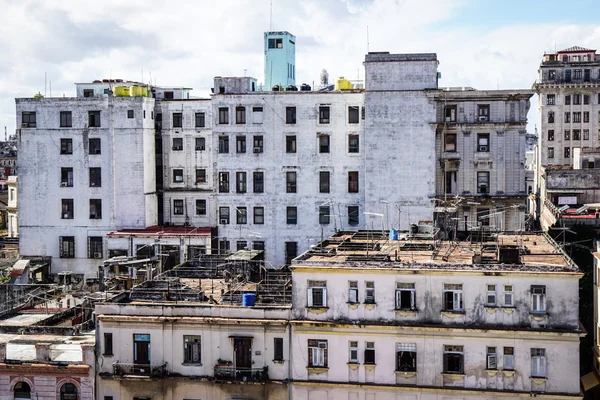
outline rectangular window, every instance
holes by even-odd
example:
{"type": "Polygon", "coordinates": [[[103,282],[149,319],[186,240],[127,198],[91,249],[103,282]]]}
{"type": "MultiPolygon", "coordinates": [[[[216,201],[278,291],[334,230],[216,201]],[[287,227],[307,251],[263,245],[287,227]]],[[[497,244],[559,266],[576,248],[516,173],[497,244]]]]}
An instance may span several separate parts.
{"type": "Polygon", "coordinates": [[[265,242],[263,241],[253,241],[253,249],[256,250],[260,250],[264,251],[265,249],[265,242]]]}
{"type": "Polygon", "coordinates": [[[548,112],[548,123],[554,123],[554,115],[555,115],[553,111],[549,111],[551,112],[548,112]]]}
{"type": "Polygon", "coordinates": [[[486,369],[489,370],[495,370],[498,368],[497,364],[497,360],[496,347],[487,347],[486,350],[486,369]]]}
{"type": "Polygon", "coordinates": [[[490,173],[489,171],[478,171],[477,174],[477,193],[485,194],[489,193],[490,173]]]}
{"type": "Polygon", "coordinates": [[[218,109],[219,124],[229,124],[228,113],[228,108],[226,107],[222,107],[218,109]]]}
{"type": "Polygon", "coordinates": [[[455,105],[451,106],[446,106],[444,110],[445,122],[456,122],[457,118],[457,107],[458,106],[455,105]]]}
{"type": "Polygon", "coordinates": [[[253,152],[256,153],[262,153],[264,149],[263,144],[263,136],[261,135],[255,135],[253,138],[253,152]]]}
{"type": "Polygon", "coordinates": [[[348,209],[348,225],[353,226],[355,226],[359,224],[359,206],[348,206],[347,211],[348,209]]]}
{"type": "Polygon", "coordinates": [[[490,209],[488,208],[478,208],[477,211],[477,220],[480,224],[482,226],[490,226],[490,209]]]}
{"type": "Polygon", "coordinates": [[[263,122],[263,107],[261,106],[255,106],[251,108],[253,113],[252,115],[253,117],[253,121],[251,121],[255,124],[262,124],[263,122]]]}
{"type": "Polygon", "coordinates": [[[70,111],[61,111],[60,114],[60,127],[72,127],[72,112],[70,111]]]}
{"type": "Polygon", "coordinates": [[[504,347],[503,352],[503,369],[511,371],[515,369],[514,356],[514,348],[512,347],[504,347]]]}
{"type": "Polygon", "coordinates": [[[571,113],[569,112],[565,112],[565,116],[564,121],[566,123],[570,123],[571,119],[571,113]]]}
{"type": "Polygon", "coordinates": [[[72,154],[72,150],[73,148],[72,143],[72,139],[66,139],[62,138],[64,139],[60,139],[61,146],[60,150],[60,154],[65,154],[69,155],[72,154]]]}
{"type": "Polygon", "coordinates": [[[203,151],[206,149],[205,142],[205,138],[203,137],[199,138],[195,138],[195,150],[198,151],[203,151]]]}
{"type": "Polygon", "coordinates": [[[256,224],[264,224],[264,207],[254,207],[253,212],[253,223],[256,224]]]}
{"type": "Polygon", "coordinates": [[[253,192],[256,193],[263,193],[264,191],[264,172],[260,171],[257,171],[253,172],[253,192]]]}
{"type": "Polygon", "coordinates": [[[319,192],[322,193],[329,193],[330,191],[330,172],[328,171],[320,171],[319,174],[319,192]]]}
{"type": "Polygon", "coordinates": [[[326,368],[328,364],[328,355],[327,353],[328,349],[327,340],[320,340],[308,339],[308,367],[319,367],[326,368]]]}
{"type": "Polygon", "coordinates": [[[236,215],[237,215],[236,219],[236,223],[239,224],[247,224],[247,208],[245,207],[236,207],[236,215]]]}
{"type": "Polygon", "coordinates": [[[514,305],[514,300],[513,285],[504,285],[503,298],[503,302],[505,307],[513,307],[514,305]]]}
{"type": "Polygon", "coordinates": [[[100,199],[90,199],[89,202],[89,218],[92,219],[102,219],[102,200],[100,199]]]}
{"type": "Polygon", "coordinates": [[[555,94],[547,94],[547,105],[555,105],[555,94]]]}
{"type": "Polygon", "coordinates": [[[134,110],[127,110],[127,118],[129,119],[133,119],[134,117],[134,110]]]}
{"type": "Polygon", "coordinates": [[[286,138],[286,153],[296,153],[297,147],[296,136],[294,135],[287,135],[286,138]]]}
{"type": "Polygon", "coordinates": [[[564,158],[570,158],[570,147],[565,147],[564,150],[564,158]]]}
{"type": "Polygon", "coordinates": [[[478,121],[481,122],[486,122],[490,120],[490,105],[478,105],[478,121]]]}
{"type": "Polygon", "coordinates": [[[358,303],[358,282],[356,281],[349,281],[349,286],[348,303],[358,303]]]}
{"type": "Polygon", "coordinates": [[[296,124],[296,107],[286,107],[286,124],[296,124]]]}
{"type": "Polygon", "coordinates": [[[569,131],[568,129],[564,131],[564,139],[565,141],[570,140],[571,137],[570,130],[569,131]]]}
{"type": "Polygon", "coordinates": [[[464,311],[463,304],[463,284],[444,284],[443,290],[444,306],[444,311],[451,311],[460,312],[464,311]]]}
{"type": "Polygon", "coordinates": [[[444,151],[449,152],[456,152],[457,150],[457,135],[455,134],[450,134],[448,133],[444,135],[444,151]]]}
{"type": "Polygon", "coordinates": [[[287,224],[296,225],[297,223],[297,207],[295,206],[288,206],[286,209],[286,222],[287,224]]]}
{"type": "Polygon", "coordinates": [[[583,129],[583,140],[589,140],[589,129],[583,129]]]}
{"type": "Polygon", "coordinates": [[[196,215],[206,215],[207,211],[207,204],[206,199],[197,199],[195,203],[196,205],[196,215]]]}
{"type": "Polygon", "coordinates": [[[548,130],[548,141],[554,141],[554,130],[548,130]]]}
{"type": "Polygon", "coordinates": [[[477,150],[479,152],[490,152],[489,133],[480,133],[478,134],[477,135],[477,139],[478,143],[477,150]]]}
{"type": "Polygon", "coordinates": [[[359,172],[357,171],[349,171],[348,174],[348,192],[351,193],[358,193],[359,191],[359,183],[358,176],[359,172]]]}
{"type": "Polygon", "coordinates": [[[581,123],[581,112],[573,112],[573,123],[581,123]]]}
{"type": "Polygon", "coordinates": [[[246,193],[247,189],[247,185],[246,172],[236,172],[236,193],[246,193]]]}
{"type": "Polygon", "coordinates": [[[348,153],[359,153],[360,147],[359,142],[360,144],[359,135],[354,134],[350,134],[349,136],[348,134],[348,153]]]}
{"type": "Polygon", "coordinates": [[[416,310],[416,300],[415,283],[396,282],[396,309],[401,310],[416,310]]]}
{"type": "Polygon", "coordinates": [[[61,236],[59,238],[60,258],[75,258],[75,238],[72,236],[61,236]]]}
{"type": "Polygon", "coordinates": [[[286,193],[296,193],[297,189],[296,185],[296,181],[297,175],[296,177],[296,172],[286,172],[286,193]]]}
{"type": "Polygon", "coordinates": [[[486,300],[486,305],[489,306],[496,306],[496,285],[492,284],[488,284],[490,285],[487,285],[486,300]]]}
{"type": "Polygon", "coordinates": [[[286,264],[291,264],[293,259],[297,257],[297,255],[298,247],[297,242],[285,242],[285,256],[286,264]]]}
{"type": "Polygon", "coordinates": [[[329,153],[330,151],[330,136],[327,134],[318,134],[319,152],[320,153],[329,153]]]}
{"type": "Polygon", "coordinates": [[[327,307],[327,296],[326,281],[320,281],[308,280],[308,307],[327,307]]]}
{"type": "Polygon", "coordinates": [[[84,97],[93,97],[94,95],[94,90],[92,89],[84,89],[83,92],[84,97]]]}
{"type": "Polygon", "coordinates": [[[196,179],[196,183],[205,183],[206,181],[206,169],[196,169],[195,171],[196,179]]]}
{"type": "Polygon", "coordinates": [[[103,355],[108,356],[112,356],[113,354],[113,334],[111,333],[104,333],[104,348],[103,355]]]}
{"type": "Polygon", "coordinates": [[[548,73],[548,79],[550,80],[554,80],[556,76],[556,71],[554,70],[549,70],[548,73]]]}
{"type": "Polygon", "coordinates": [[[546,300],[545,302],[546,294],[546,287],[542,285],[531,285],[531,309],[532,313],[546,313],[546,300]]]}
{"type": "Polygon", "coordinates": [[[359,107],[357,106],[349,106],[348,109],[348,123],[351,124],[358,124],[359,122],[359,107]]]}
{"type": "Polygon", "coordinates": [[[62,219],[73,219],[74,217],[74,210],[73,199],[62,199],[61,201],[61,205],[62,209],[61,216],[62,219]]]}
{"type": "Polygon", "coordinates": [[[584,111],[583,114],[583,122],[585,123],[589,123],[589,113],[588,111],[584,111]]]}
{"type": "Polygon", "coordinates": [[[61,168],[61,182],[60,186],[63,187],[73,187],[73,168],[69,167],[65,167],[61,168]]]}
{"type": "Polygon", "coordinates": [[[396,371],[407,372],[417,372],[417,351],[415,343],[396,343],[396,371]]]}
{"type": "Polygon", "coordinates": [[[172,141],[172,150],[175,151],[182,151],[183,149],[183,138],[173,138],[172,141]]]}
{"type": "Polygon", "coordinates": [[[547,373],[546,368],[546,354],[545,349],[541,348],[531,348],[531,376],[536,377],[545,378],[547,373]]]}
{"type": "Polygon", "coordinates": [[[219,254],[225,254],[229,253],[230,249],[230,241],[228,240],[219,240],[218,248],[219,250],[219,254]]]}
{"type": "Polygon", "coordinates": [[[88,144],[88,150],[90,155],[97,155],[101,154],[101,139],[99,138],[90,138],[88,144]]]}
{"type": "Polygon", "coordinates": [[[574,129],[573,132],[573,140],[581,140],[581,130],[579,129],[574,129]]]}
{"type": "Polygon", "coordinates": [[[283,361],[284,358],[283,353],[284,353],[283,348],[283,338],[274,338],[274,355],[273,360],[276,361],[283,361]]]}
{"type": "Polygon", "coordinates": [[[36,112],[22,112],[22,127],[29,128],[35,128],[36,126],[36,112]]]}
{"type": "Polygon", "coordinates": [[[444,345],[443,364],[443,372],[450,374],[464,374],[464,359],[463,346],[444,345]]]}
{"type": "Polygon", "coordinates": [[[585,105],[589,105],[590,103],[590,96],[588,94],[584,94],[583,97],[583,104],[585,105]]]}
{"type": "Polygon", "coordinates": [[[375,304],[375,291],[374,282],[372,281],[368,281],[366,282],[365,283],[365,298],[364,302],[367,304],[375,304]]]}
{"type": "Polygon", "coordinates": [[[355,363],[353,364],[359,363],[358,350],[358,342],[356,341],[349,341],[349,354],[348,363],[355,363]]]}
{"type": "Polygon", "coordinates": [[[203,112],[196,112],[195,115],[195,127],[198,128],[205,127],[205,113],[203,112]]]}
{"type": "Polygon", "coordinates": [[[243,106],[240,106],[236,107],[236,124],[246,124],[246,108],[243,106]]]}
{"type": "Polygon", "coordinates": [[[229,137],[227,136],[219,136],[219,153],[223,154],[228,153],[229,153],[229,137]]]}
{"type": "Polygon", "coordinates": [[[183,364],[201,364],[201,336],[197,335],[183,335],[184,347],[184,357],[183,364]]]}
{"type": "Polygon", "coordinates": [[[549,159],[553,159],[554,157],[554,147],[548,147],[548,157],[549,159]]]}
{"type": "Polygon", "coordinates": [[[173,202],[173,214],[176,215],[183,215],[184,213],[184,201],[181,199],[174,199],[173,202]]]}
{"type": "Polygon", "coordinates": [[[183,183],[183,169],[173,169],[173,183],[183,183]]]}
{"type": "Polygon", "coordinates": [[[375,363],[375,346],[374,342],[365,342],[364,363],[365,364],[370,364],[374,365],[375,363]]]}
{"type": "Polygon", "coordinates": [[[230,218],[229,207],[219,207],[219,216],[220,224],[229,224],[230,220],[230,218]]]}
{"type": "Polygon", "coordinates": [[[89,111],[88,114],[88,126],[91,127],[100,127],[101,125],[101,111],[89,111]]]}
{"type": "Polygon", "coordinates": [[[329,124],[330,122],[330,107],[328,106],[320,106],[319,109],[319,123],[322,124],[329,124]]]}
{"type": "Polygon", "coordinates": [[[579,94],[573,94],[573,105],[581,105],[581,95],[579,94]]]}
{"type": "Polygon", "coordinates": [[[101,259],[103,256],[103,238],[100,236],[97,236],[93,237],[88,237],[88,258],[93,259],[101,259]]]}
{"type": "Polygon", "coordinates": [[[229,193],[229,173],[227,172],[219,172],[219,193],[229,193]]]}
{"type": "Polygon", "coordinates": [[[564,102],[565,105],[570,105],[571,103],[571,96],[569,95],[565,95],[564,102]]]}
{"type": "Polygon", "coordinates": [[[246,137],[244,136],[236,136],[236,152],[239,153],[246,153],[246,137]]]}
{"type": "Polygon", "coordinates": [[[330,222],[330,207],[328,206],[320,206],[319,209],[319,224],[324,225],[328,225],[330,222]]]}

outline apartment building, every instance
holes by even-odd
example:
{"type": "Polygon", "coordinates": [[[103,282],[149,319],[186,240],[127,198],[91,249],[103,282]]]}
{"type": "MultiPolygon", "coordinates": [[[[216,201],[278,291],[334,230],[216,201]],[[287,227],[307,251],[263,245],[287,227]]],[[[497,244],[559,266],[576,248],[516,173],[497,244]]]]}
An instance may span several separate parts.
{"type": "Polygon", "coordinates": [[[524,164],[525,160],[527,115],[533,90],[476,90],[471,88],[444,89],[435,95],[437,104],[436,157],[439,161],[436,170],[437,223],[448,232],[455,230],[467,232],[480,229],[482,226],[495,231],[517,231],[525,229],[525,211],[527,190],[524,164]]]}

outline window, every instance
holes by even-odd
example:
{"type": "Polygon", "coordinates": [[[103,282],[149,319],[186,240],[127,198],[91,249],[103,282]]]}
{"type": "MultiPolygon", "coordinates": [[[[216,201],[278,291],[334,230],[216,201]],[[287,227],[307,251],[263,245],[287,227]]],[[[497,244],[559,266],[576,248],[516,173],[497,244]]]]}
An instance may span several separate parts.
{"type": "Polygon", "coordinates": [[[583,129],[583,140],[589,140],[589,129],[583,129]]]}
{"type": "Polygon", "coordinates": [[[358,193],[359,191],[359,185],[358,176],[359,172],[357,171],[349,171],[348,174],[348,192],[351,193],[358,193]]]}
{"type": "Polygon", "coordinates": [[[504,306],[507,307],[512,307],[514,306],[514,302],[513,285],[504,285],[503,300],[504,306]]]}
{"type": "Polygon", "coordinates": [[[489,144],[489,134],[487,133],[479,133],[477,136],[478,144],[477,148],[477,152],[489,152],[490,149],[489,144]]]}
{"type": "Polygon", "coordinates": [[[326,285],[326,281],[320,281],[308,280],[308,307],[327,307],[327,298],[326,291],[327,293],[326,285]]]}
{"type": "Polygon", "coordinates": [[[205,199],[197,199],[195,203],[196,205],[196,215],[206,215],[207,211],[207,203],[205,199]]]}
{"type": "Polygon", "coordinates": [[[320,106],[319,109],[319,123],[322,124],[329,124],[330,122],[330,107],[328,106],[320,106]]]}
{"type": "Polygon", "coordinates": [[[349,106],[348,109],[348,123],[351,124],[358,124],[359,122],[359,107],[357,106],[349,106]]]}
{"type": "Polygon", "coordinates": [[[236,108],[236,124],[245,124],[246,122],[246,108],[243,106],[239,106],[237,107],[236,108]]]}
{"type": "Polygon", "coordinates": [[[219,216],[220,224],[229,224],[230,216],[229,211],[229,207],[219,207],[219,216]]]}
{"type": "Polygon", "coordinates": [[[564,157],[566,158],[570,158],[570,147],[565,147],[564,150],[564,157]]]}
{"type": "Polygon", "coordinates": [[[276,361],[283,361],[283,338],[274,338],[274,355],[273,360],[276,361]]]}
{"type": "Polygon", "coordinates": [[[585,123],[589,123],[589,113],[588,111],[584,111],[583,114],[583,122],[585,123]]]}
{"type": "Polygon", "coordinates": [[[324,225],[328,225],[330,222],[330,207],[328,206],[320,206],[319,209],[319,224],[324,225]]]}
{"type": "Polygon", "coordinates": [[[554,130],[548,130],[548,141],[554,141],[554,130]]]}
{"type": "Polygon", "coordinates": [[[356,281],[349,281],[349,288],[348,303],[358,303],[358,282],[356,281]]]}
{"type": "Polygon", "coordinates": [[[329,153],[330,151],[330,136],[327,134],[318,134],[319,149],[319,153],[329,153]]]}
{"type": "Polygon", "coordinates": [[[297,253],[298,249],[297,242],[285,242],[285,256],[286,264],[291,264],[292,260],[297,257],[297,253]]]}
{"type": "Polygon", "coordinates": [[[584,94],[583,97],[583,104],[585,105],[589,105],[590,103],[590,96],[588,94],[584,94]]]}
{"type": "Polygon", "coordinates": [[[579,129],[574,129],[573,132],[573,140],[581,140],[581,130],[579,129]]]}
{"type": "Polygon", "coordinates": [[[565,95],[565,99],[564,104],[566,105],[570,105],[571,103],[571,96],[569,95],[565,95]]]}
{"type": "Polygon", "coordinates": [[[173,202],[173,214],[176,215],[183,215],[184,213],[184,201],[181,199],[174,199],[173,202]]]}
{"type": "Polygon", "coordinates": [[[482,122],[491,120],[490,119],[490,105],[478,105],[478,121],[482,122]]]}
{"type": "Polygon", "coordinates": [[[553,157],[554,159],[554,147],[548,147],[548,158],[552,159],[553,157]]]}
{"type": "Polygon", "coordinates": [[[548,73],[548,79],[550,80],[554,80],[556,76],[556,71],[554,70],[549,70],[548,73]]]}
{"type": "Polygon", "coordinates": [[[444,110],[445,120],[445,122],[456,122],[457,118],[457,107],[458,106],[455,105],[451,106],[446,106],[444,110]]]}
{"type": "Polygon", "coordinates": [[[223,154],[225,153],[229,153],[229,137],[227,136],[219,136],[219,153],[223,154]]]}
{"type": "Polygon", "coordinates": [[[296,225],[297,223],[297,207],[295,206],[288,206],[286,209],[286,222],[287,224],[296,225]]]}
{"type": "Polygon", "coordinates": [[[90,168],[89,169],[89,186],[92,187],[101,187],[101,168],[97,167],[92,167],[90,168]]]}
{"type": "Polygon", "coordinates": [[[62,219],[73,219],[74,217],[74,212],[73,199],[62,199],[61,204],[62,202],[62,214],[61,212],[62,219]]]}
{"type": "Polygon", "coordinates": [[[296,107],[286,107],[286,124],[296,124],[296,107]]]}
{"type": "Polygon", "coordinates": [[[297,175],[296,177],[296,172],[286,172],[286,193],[296,193],[297,188],[296,187],[296,181],[297,175]]]}
{"type": "Polygon", "coordinates": [[[396,282],[396,309],[401,310],[416,310],[416,300],[415,283],[396,282]]]}
{"type": "Polygon", "coordinates": [[[576,123],[581,123],[581,112],[573,112],[573,122],[576,123]]]}
{"type": "Polygon", "coordinates": [[[195,115],[195,127],[198,128],[205,127],[205,113],[203,112],[196,112],[195,115]]]}
{"type": "Polygon", "coordinates": [[[375,363],[375,347],[374,342],[366,342],[365,344],[364,359],[364,364],[370,364],[374,365],[375,363]]]}
{"type": "Polygon", "coordinates": [[[88,144],[88,150],[90,155],[97,155],[101,154],[101,139],[99,138],[90,138],[88,144]]]}
{"type": "Polygon", "coordinates": [[[263,193],[264,191],[264,172],[260,171],[257,171],[253,172],[253,192],[256,193],[263,193]]]}
{"type": "Polygon", "coordinates": [[[173,169],[173,183],[183,183],[183,169],[173,169]]]}
{"type": "Polygon", "coordinates": [[[486,350],[486,369],[489,370],[496,370],[497,368],[497,360],[496,347],[487,347],[486,350]]]}
{"type": "Polygon", "coordinates": [[[457,135],[455,134],[445,134],[444,137],[444,151],[449,152],[456,152],[457,150],[457,135]]]}
{"type": "Polygon", "coordinates": [[[296,137],[295,135],[287,135],[286,138],[286,153],[296,153],[297,146],[296,137]]]}
{"type": "Polygon", "coordinates": [[[281,38],[271,38],[269,39],[268,40],[268,48],[270,49],[283,48],[283,39],[281,38]]]}
{"type": "Polygon", "coordinates": [[[104,350],[103,355],[108,356],[112,356],[113,354],[113,334],[111,333],[104,333],[104,350]]]}
{"type": "Polygon", "coordinates": [[[548,123],[554,123],[554,113],[555,112],[552,111],[548,112],[548,123]]]}
{"type": "Polygon", "coordinates": [[[263,122],[263,107],[261,106],[254,106],[253,108],[252,106],[253,118],[253,123],[256,124],[262,124],[263,122]]]}
{"type": "Polygon", "coordinates": [[[22,112],[22,127],[29,128],[35,128],[36,126],[36,112],[22,112]]]}
{"type": "Polygon", "coordinates": [[[264,207],[254,207],[253,212],[253,223],[256,224],[264,224],[264,207]]]}
{"type": "Polygon", "coordinates": [[[365,283],[365,298],[364,303],[369,304],[375,304],[375,291],[374,282],[372,281],[368,281],[366,282],[365,283]]]}
{"type": "Polygon", "coordinates": [[[89,202],[89,218],[92,219],[102,219],[102,200],[100,199],[90,199],[89,202]]]}
{"type": "Polygon", "coordinates": [[[101,236],[96,236],[92,237],[88,237],[88,258],[92,259],[99,259],[103,257],[103,245],[102,240],[103,240],[101,236]]]}
{"type": "Polygon", "coordinates": [[[329,193],[330,191],[330,172],[328,171],[320,171],[319,174],[319,192],[322,193],[329,193]]]}
{"type": "Polygon", "coordinates": [[[581,95],[579,94],[573,94],[573,105],[581,105],[581,95]]]}
{"type": "Polygon", "coordinates": [[[229,124],[228,113],[228,108],[226,107],[222,107],[218,109],[219,124],[229,124]]]}
{"type": "Polygon", "coordinates": [[[564,133],[564,140],[570,140],[570,130],[565,130],[564,133]]]}
{"type": "Polygon", "coordinates": [[[327,344],[327,340],[320,340],[308,339],[308,367],[321,367],[326,368],[328,364],[327,344]]]}
{"type": "Polygon", "coordinates": [[[72,127],[72,112],[70,111],[61,111],[60,114],[60,127],[72,127]]]}
{"type": "Polygon", "coordinates": [[[265,242],[263,241],[254,241],[253,244],[253,249],[256,250],[260,250],[264,251],[265,249],[265,242]]]}
{"type": "Polygon", "coordinates": [[[229,173],[227,172],[219,172],[219,193],[229,193],[229,173]]]}
{"type": "MultiPolygon", "coordinates": [[[[574,72],[574,76],[573,79],[576,80],[581,80],[582,78],[582,70],[580,69],[576,69],[572,72],[574,72]]],[[[579,61],[579,56],[573,56],[573,61],[579,61]]]]}
{"type": "Polygon", "coordinates": [[[407,372],[417,372],[417,357],[416,344],[412,343],[396,343],[396,371],[407,372]]]}
{"type": "Polygon", "coordinates": [[[547,97],[547,105],[555,105],[555,94],[548,94],[547,97]]]}
{"type": "Polygon", "coordinates": [[[184,349],[184,357],[183,364],[201,364],[201,336],[197,335],[183,335],[184,349]]]}
{"type": "Polygon", "coordinates": [[[83,92],[84,97],[93,97],[94,95],[94,90],[92,89],[84,89],[83,92]]]}
{"type": "Polygon", "coordinates": [[[75,238],[72,236],[61,236],[59,239],[60,258],[75,258],[75,238]]]}
{"type": "Polygon", "coordinates": [[[236,152],[239,153],[246,153],[246,137],[244,136],[237,136],[236,139],[236,152]]]}
{"type": "Polygon", "coordinates": [[[134,118],[134,110],[127,110],[127,118],[132,119],[134,118]]]}
{"type": "Polygon", "coordinates": [[[101,120],[100,115],[101,117],[101,112],[99,111],[89,111],[88,114],[88,122],[89,120],[88,126],[91,127],[100,127],[101,125],[101,120]]]}
{"type": "Polygon", "coordinates": [[[463,306],[463,284],[444,284],[444,311],[451,311],[460,312],[464,311],[463,306]]]}
{"type": "Polygon", "coordinates": [[[227,240],[219,240],[218,248],[219,250],[219,254],[225,254],[229,252],[230,248],[230,242],[227,240]]]}
{"type": "Polygon", "coordinates": [[[196,169],[195,171],[196,179],[196,183],[205,183],[206,181],[206,169],[196,169]]]}
{"type": "Polygon", "coordinates": [[[63,187],[73,187],[73,168],[69,167],[65,167],[61,168],[61,182],[60,186],[63,187]]]}
{"type": "Polygon", "coordinates": [[[531,309],[533,313],[546,313],[546,304],[545,300],[546,294],[546,287],[542,285],[531,285],[531,309]]]}
{"type": "Polygon", "coordinates": [[[73,148],[72,143],[72,139],[61,139],[60,142],[61,143],[60,154],[68,154],[68,155],[72,154],[72,150],[73,148]]]}
{"type": "Polygon", "coordinates": [[[201,137],[203,138],[195,138],[195,150],[198,151],[203,151],[206,149],[205,144],[205,138],[201,137]]]}
{"type": "Polygon", "coordinates": [[[236,215],[237,215],[236,219],[236,223],[239,224],[247,224],[247,208],[245,207],[236,207],[236,211],[237,211],[236,215]]]}
{"type": "Polygon", "coordinates": [[[485,194],[489,193],[489,188],[490,172],[488,171],[478,171],[477,174],[477,193],[485,194]]]}
{"type": "Polygon", "coordinates": [[[236,249],[237,251],[244,250],[248,250],[247,241],[241,240],[243,241],[237,241],[236,244],[236,249]]]}
{"type": "Polygon", "coordinates": [[[253,152],[256,153],[262,153],[263,151],[263,136],[261,135],[255,135],[253,138],[253,152]]]}
{"type": "Polygon", "coordinates": [[[571,121],[571,113],[569,112],[565,112],[565,118],[564,122],[566,123],[570,123],[571,121]]]}
{"type": "Polygon", "coordinates": [[[183,138],[173,138],[172,141],[172,150],[175,151],[179,151],[183,150],[183,138]]]}
{"type": "Polygon", "coordinates": [[[348,363],[359,363],[358,352],[358,342],[356,341],[349,341],[349,352],[348,363]]]}
{"type": "Polygon", "coordinates": [[[443,364],[443,372],[450,374],[464,374],[464,359],[463,346],[444,345],[443,364]]]}
{"type": "Polygon", "coordinates": [[[348,153],[359,153],[360,146],[359,145],[359,135],[354,134],[350,134],[349,136],[348,134],[348,153]]]}
{"type": "Polygon", "coordinates": [[[246,172],[236,172],[236,193],[246,193],[247,189],[247,183],[246,172]]]}
{"type": "Polygon", "coordinates": [[[496,306],[496,285],[490,284],[491,285],[487,285],[486,300],[486,305],[489,306],[496,306]]]}
{"type": "Polygon", "coordinates": [[[545,349],[539,348],[531,348],[531,377],[541,377],[546,378],[546,354],[545,349]]]}
{"type": "Polygon", "coordinates": [[[515,369],[514,358],[514,348],[512,347],[504,347],[503,351],[504,355],[503,360],[503,369],[506,370],[513,370],[515,369]]]}
{"type": "Polygon", "coordinates": [[[74,384],[70,383],[66,383],[61,387],[60,392],[60,400],[77,400],[78,396],[78,393],[77,388],[74,384]]]}
{"type": "Polygon", "coordinates": [[[353,226],[358,225],[359,223],[359,206],[348,206],[348,225],[353,226]]]}

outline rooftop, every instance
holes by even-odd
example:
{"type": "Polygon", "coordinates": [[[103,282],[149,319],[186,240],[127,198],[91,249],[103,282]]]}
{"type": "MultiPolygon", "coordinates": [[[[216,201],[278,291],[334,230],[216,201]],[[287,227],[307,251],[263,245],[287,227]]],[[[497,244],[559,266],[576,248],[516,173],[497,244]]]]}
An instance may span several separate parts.
{"type": "Polygon", "coordinates": [[[586,48],[585,48],[578,46],[573,46],[556,52],[559,53],[578,52],[594,52],[597,50],[586,48]]]}
{"type": "Polygon", "coordinates": [[[365,57],[365,62],[386,62],[409,61],[437,61],[437,53],[422,53],[400,54],[391,54],[388,52],[369,52],[365,57]]]}
{"type": "Polygon", "coordinates": [[[142,236],[140,237],[149,236],[161,237],[176,236],[211,236],[211,227],[175,227],[153,226],[143,229],[122,229],[108,233],[107,236],[142,236]]]}

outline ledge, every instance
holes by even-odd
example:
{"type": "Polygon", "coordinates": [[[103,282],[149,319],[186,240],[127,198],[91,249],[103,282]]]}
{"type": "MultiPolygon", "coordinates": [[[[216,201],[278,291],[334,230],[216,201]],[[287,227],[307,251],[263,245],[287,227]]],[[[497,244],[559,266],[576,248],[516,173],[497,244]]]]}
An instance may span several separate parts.
{"type": "Polygon", "coordinates": [[[358,363],[350,362],[346,364],[348,365],[348,367],[352,370],[357,370],[360,364],[358,363]]]}
{"type": "Polygon", "coordinates": [[[446,378],[448,378],[454,381],[461,380],[459,379],[464,379],[465,375],[464,373],[460,374],[461,373],[442,373],[441,375],[446,378]]]}
{"type": "Polygon", "coordinates": [[[309,373],[318,374],[322,374],[327,372],[329,368],[327,367],[319,367],[307,366],[307,369],[309,373]]]}
{"type": "Polygon", "coordinates": [[[200,367],[204,364],[200,363],[183,363],[180,365],[187,366],[191,366],[200,367]]]}
{"type": "Polygon", "coordinates": [[[376,305],[376,303],[364,303],[364,305],[365,309],[370,310],[371,310],[375,309],[376,305]]]}
{"type": "Polygon", "coordinates": [[[509,315],[515,312],[516,308],[514,307],[503,307],[501,308],[504,313],[509,315]]]}
{"type": "Polygon", "coordinates": [[[441,314],[442,316],[453,319],[459,318],[465,315],[465,311],[442,311],[441,314]]]}
{"type": "Polygon", "coordinates": [[[411,316],[416,316],[418,312],[418,310],[400,309],[395,309],[395,312],[396,316],[408,317],[411,316]]]}
{"type": "Polygon", "coordinates": [[[407,379],[413,378],[417,376],[417,372],[399,371],[395,371],[396,376],[401,377],[407,379]]]}
{"type": "Polygon", "coordinates": [[[484,306],[485,309],[487,313],[491,314],[495,314],[497,312],[498,308],[497,306],[484,306]]]}
{"type": "Polygon", "coordinates": [[[536,321],[542,321],[548,318],[548,314],[546,313],[530,313],[530,318],[536,321]]]}
{"type": "Polygon", "coordinates": [[[278,364],[284,364],[285,362],[285,360],[272,360],[273,363],[278,364]]]}
{"type": "Polygon", "coordinates": [[[515,370],[502,370],[503,375],[506,377],[510,377],[514,376],[515,372],[515,370]]]}
{"type": "Polygon", "coordinates": [[[358,308],[360,303],[357,302],[355,303],[348,302],[347,304],[350,309],[355,310],[358,308]]]}
{"type": "Polygon", "coordinates": [[[376,365],[377,364],[364,364],[365,368],[367,371],[371,371],[375,369],[376,365]]]}
{"type": "Polygon", "coordinates": [[[498,370],[492,369],[487,369],[484,371],[488,374],[487,375],[491,377],[492,376],[496,376],[498,372],[498,370]]]}
{"type": "Polygon", "coordinates": [[[544,384],[547,380],[547,378],[545,377],[530,377],[532,383],[539,384],[544,384]]]}
{"type": "Polygon", "coordinates": [[[324,313],[330,308],[326,307],[306,307],[306,309],[309,313],[320,314],[324,313]]]}

